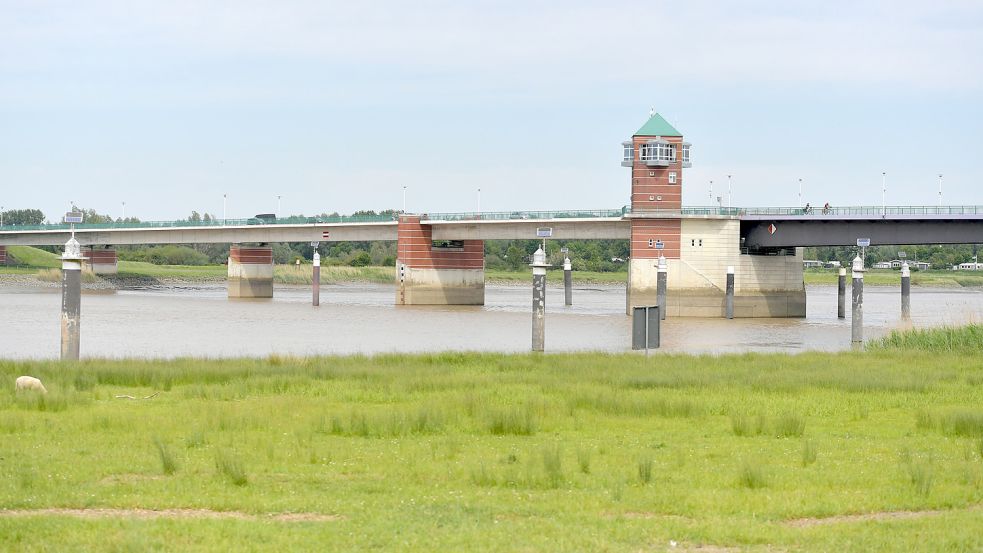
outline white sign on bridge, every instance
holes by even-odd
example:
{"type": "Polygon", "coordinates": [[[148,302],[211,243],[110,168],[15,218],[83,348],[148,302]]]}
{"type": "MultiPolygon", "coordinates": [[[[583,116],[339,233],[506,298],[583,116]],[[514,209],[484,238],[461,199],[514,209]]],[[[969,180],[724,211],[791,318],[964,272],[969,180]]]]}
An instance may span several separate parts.
{"type": "Polygon", "coordinates": [[[869,247],[871,242],[871,238],[858,238],[857,241],[857,246],[860,247],[869,247]]]}

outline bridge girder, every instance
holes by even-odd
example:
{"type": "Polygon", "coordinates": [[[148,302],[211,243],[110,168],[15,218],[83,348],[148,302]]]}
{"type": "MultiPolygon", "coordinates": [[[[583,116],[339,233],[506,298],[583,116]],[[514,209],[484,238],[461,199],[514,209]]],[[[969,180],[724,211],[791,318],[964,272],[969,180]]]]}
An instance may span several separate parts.
{"type": "Polygon", "coordinates": [[[756,248],[779,247],[840,246],[856,246],[858,238],[869,238],[871,245],[906,245],[983,243],[983,219],[927,220],[870,219],[866,220],[782,219],[770,220],[742,220],[741,225],[742,246],[756,248]],[[770,225],[776,226],[774,233],[770,232],[770,225]]]}

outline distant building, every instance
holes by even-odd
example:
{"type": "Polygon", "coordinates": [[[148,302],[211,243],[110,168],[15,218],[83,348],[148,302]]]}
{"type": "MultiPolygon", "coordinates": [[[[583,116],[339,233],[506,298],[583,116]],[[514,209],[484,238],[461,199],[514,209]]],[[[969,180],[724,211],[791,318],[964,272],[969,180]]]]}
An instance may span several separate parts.
{"type": "Polygon", "coordinates": [[[839,268],[842,266],[840,261],[837,260],[834,260],[826,262],[824,266],[827,268],[839,268]]]}
{"type": "Polygon", "coordinates": [[[971,262],[963,263],[956,266],[957,270],[983,270],[983,263],[971,262]]]}
{"type": "Polygon", "coordinates": [[[824,264],[822,261],[816,260],[803,260],[803,268],[823,268],[824,264]]]}
{"type": "Polygon", "coordinates": [[[892,262],[890,261],[881,261],[883,262],[878,262],[873,265],[872,268],[875,269],[891,269],[892,267],[892,262]]]}

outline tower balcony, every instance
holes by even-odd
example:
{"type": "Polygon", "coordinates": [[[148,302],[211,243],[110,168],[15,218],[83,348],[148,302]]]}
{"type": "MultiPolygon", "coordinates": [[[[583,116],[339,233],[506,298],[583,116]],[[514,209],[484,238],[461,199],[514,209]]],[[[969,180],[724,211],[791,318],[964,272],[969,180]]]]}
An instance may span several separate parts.
{"type": "Polygon", "coordinates": [[[623,158],[621,164],[624,167],[632,167],[634,162],[634,147],[633,142],[629,140],[622,143],[623,149],[623,158]]]}

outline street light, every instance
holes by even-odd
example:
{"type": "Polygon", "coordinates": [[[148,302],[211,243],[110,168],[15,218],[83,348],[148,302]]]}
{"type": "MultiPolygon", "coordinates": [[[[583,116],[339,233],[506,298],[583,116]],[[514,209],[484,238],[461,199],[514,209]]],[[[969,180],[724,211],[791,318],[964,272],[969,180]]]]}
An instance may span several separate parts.
{"type": "Polygon", "coordinates": [[[712,205],[713,203],[713,181],[711,180],[709,181],[708,200],[708,205],[712,205]]]}
{"type": "Polygon", "coordinates": [[[803,205],[802,200],[802,191],[803,179],[799,177],[798,182],[799,186],[798,195],[798,205],[801,206],[803,205]]]}
{"type": "Polygon", "coordinates": [[[882,172],[882,215],[886,215],[886,172],[882,172]]]}
{"type": "Polygon", "coordinates": [[[942,183],[943,175],[939,173],[938,177],[939,181],[939,190],[938,194],[939,198],[939,207],[942,207],[943,203],[943,196],[942,183]]]}
{"type": "Polygon", "coordinates": [[[3,225],[3,217],[4,207],[2,206],[0,206],[0,227],[4,226],[3,225]]]}
{"type": "Polygon", "coordinates": [[[227,223],[227,194],[223,194],[223,225],[224,227],[227,223]]]}
{"type": "Polygon", "coordinates": [[[122,221],[125,222],[125,205],[126,205],[125,201],[122,201],[122,221]]]}
{"type": "Polygon", "coordinates": [[[406,211],[406,194],[407,186],[404,185],[402,188],[403,192],[403,207],[402,211],[405,215],[406,211]]]}
{"type": "Polygon", "coordinates": [[[280,217],[281,205],[281,195],[277,195],[277,206],[276,217],[278,218],[280,217]]]}
{"type": "Polygon", "coordinates": [[[731,181],[732,175],[728,174],[727,176],[728,180],[728,208],[732,208],[732,188],[731,181]]]}
{"type": "Polygon", "coordinates": [[[477,190],[477,204],[476,211],[479,215],[481,211],[481,202],[480,204],[481,198],[481,190],[479,187],[477,190]]]}

